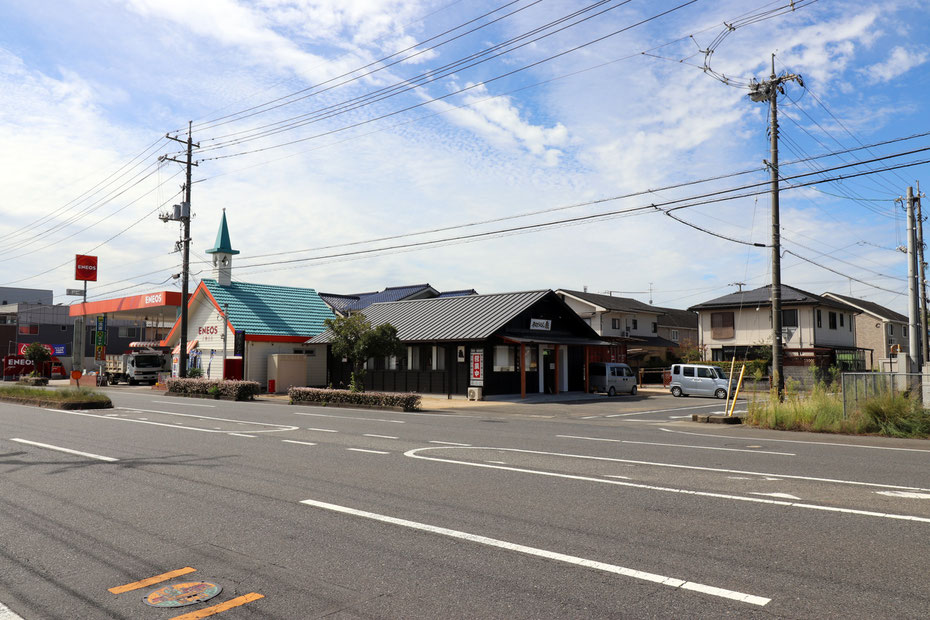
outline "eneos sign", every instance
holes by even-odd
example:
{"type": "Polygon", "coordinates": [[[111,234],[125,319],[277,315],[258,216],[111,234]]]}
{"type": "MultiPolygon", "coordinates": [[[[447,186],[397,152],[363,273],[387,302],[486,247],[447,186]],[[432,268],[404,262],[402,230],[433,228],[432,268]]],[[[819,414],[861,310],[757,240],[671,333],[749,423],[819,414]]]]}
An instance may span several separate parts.
{"type": "Polygon", "coordinates": [[[75,279],[79,281],[97,281],[97,257],[86,255],[76,255],[75,264],[75,279]]]}

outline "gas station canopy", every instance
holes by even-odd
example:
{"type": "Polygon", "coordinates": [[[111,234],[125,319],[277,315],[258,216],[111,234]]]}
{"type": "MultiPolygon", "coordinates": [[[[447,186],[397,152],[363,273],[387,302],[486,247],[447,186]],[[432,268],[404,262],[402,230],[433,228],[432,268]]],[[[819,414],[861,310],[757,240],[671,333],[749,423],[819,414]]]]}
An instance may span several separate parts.
{"type": "Polygon", "coordinates": [[[175,291],[162,291],[138,295],[84,303],[76,303],[70,306],[69,314],[73,317],[82,316],[93,316],[106,314],[112,319],[116,319],[136,321],[145,320],[170,325],[174,323],[179,315],[182,299],[182,293],[175,291]]]}

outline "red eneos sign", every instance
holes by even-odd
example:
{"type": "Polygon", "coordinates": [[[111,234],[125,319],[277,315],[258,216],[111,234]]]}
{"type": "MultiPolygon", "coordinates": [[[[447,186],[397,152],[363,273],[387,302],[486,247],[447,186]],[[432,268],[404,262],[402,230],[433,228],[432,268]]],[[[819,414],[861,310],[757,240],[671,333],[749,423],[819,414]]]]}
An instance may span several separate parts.
{"type": "Polygon", "coordinates": [[[79,281],[97,281],[97,257],[86,255],[76,255],[75,264],[75,279],[79,281]]]}
{"type": "MultiPolygon", "coordinates": [[[[33,362],[20,355],[8,355],[2,358],[4,380],[14,379],[32,372],[35,368],[33,362]]],[[[59,358],[52,356],[50,363],[50,368],[52,376],[65,376],[59,358]]]]}

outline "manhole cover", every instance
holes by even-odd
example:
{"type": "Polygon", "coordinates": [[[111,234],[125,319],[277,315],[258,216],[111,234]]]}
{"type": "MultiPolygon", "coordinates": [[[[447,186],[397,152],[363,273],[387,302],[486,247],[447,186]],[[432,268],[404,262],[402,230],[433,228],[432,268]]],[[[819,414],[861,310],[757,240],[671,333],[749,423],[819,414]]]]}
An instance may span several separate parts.
{"type": "Polygon", "coordinates": [[[207,582],[187,582],[169,585],[155,590],[143,597],[143,601],[150,606],[171,608],[185,606],[208,600],[218,595],[222,590],[221,586],[207,582]]]}

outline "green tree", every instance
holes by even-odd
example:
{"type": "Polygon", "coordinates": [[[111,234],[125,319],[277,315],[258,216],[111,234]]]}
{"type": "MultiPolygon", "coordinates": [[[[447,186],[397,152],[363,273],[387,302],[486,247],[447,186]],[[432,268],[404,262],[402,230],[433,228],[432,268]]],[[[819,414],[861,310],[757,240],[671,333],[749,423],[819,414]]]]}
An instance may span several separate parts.
{"type": "Polygon", "coordinates": [[[350,387],[354,391],[364,391],[363,379],[365,362],[369,357],[402,356],[406,350],[398,338],[396,328],[387,323],[373,328],[368,320],[361,314],[354,314],[347,317],[340,317],[326,320],[325,324],[333,334],[331,345],[334,356],[347,358],[352,370],[350,387]]]}
{"type": "Polygon", "coordinates": [[[37,342],[32,342],[24,348],[23,354],[25,358],[33,362],[34,368],[33,374],[37,376],[41,375],[42,368],[44,363],[51,360],[51,354],[45,346],[37,342]]]}

